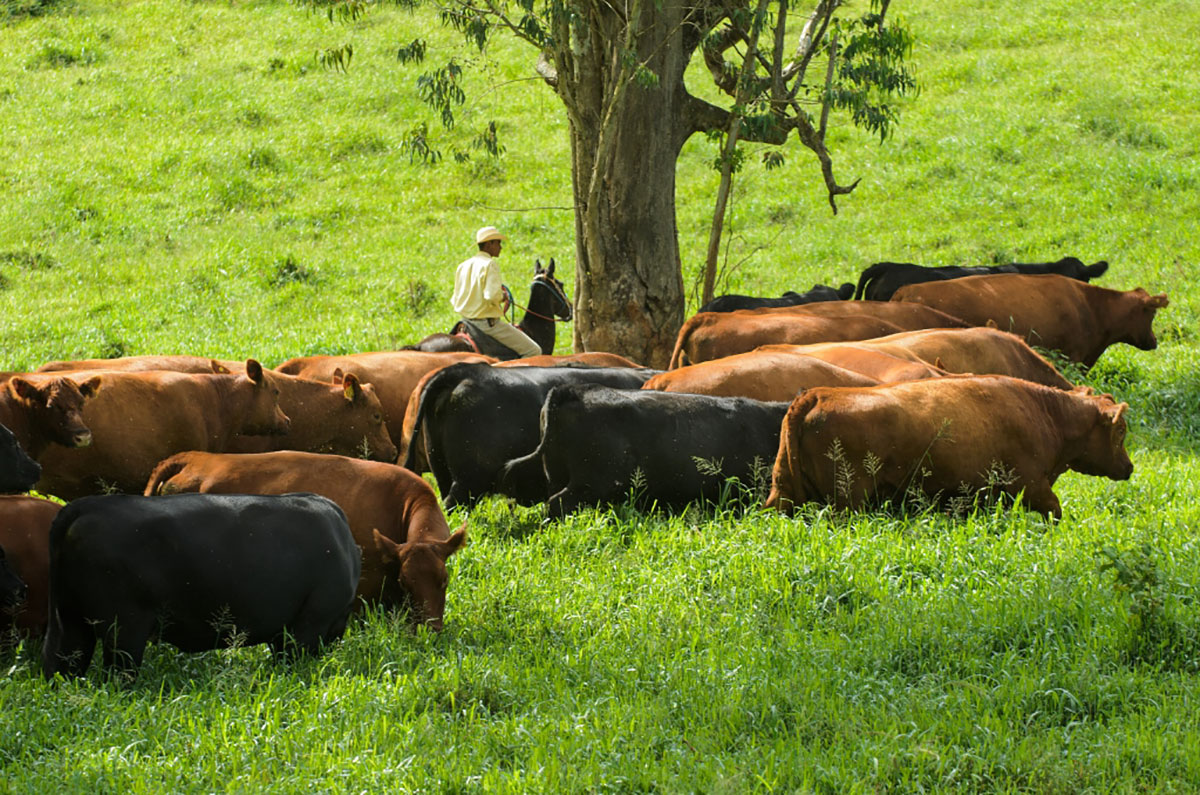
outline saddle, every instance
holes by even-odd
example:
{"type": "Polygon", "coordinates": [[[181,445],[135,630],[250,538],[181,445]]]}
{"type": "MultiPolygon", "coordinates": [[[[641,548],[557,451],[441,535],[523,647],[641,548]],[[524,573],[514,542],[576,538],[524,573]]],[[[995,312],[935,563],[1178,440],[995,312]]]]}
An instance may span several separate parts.
{"type": "Polygon", "coordinates": [[[519,358],[516,352],[480,331],[475,325],[465,320],[458,320],[450,331],[451,336],[463,340],[474,352],[503,360],[512,360],[519,358]]]}

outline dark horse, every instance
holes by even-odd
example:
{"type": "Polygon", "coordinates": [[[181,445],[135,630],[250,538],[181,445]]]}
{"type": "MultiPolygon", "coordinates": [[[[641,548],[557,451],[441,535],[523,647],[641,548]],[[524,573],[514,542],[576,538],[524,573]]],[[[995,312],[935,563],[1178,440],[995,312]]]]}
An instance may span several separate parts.
{"type": "MultiPolygon", "coordinates": [[[[544,354],[552,354],[555,346],[557,321],[569,322],[573,316],[572,304],[566,295],[562,282],[555,277],[555,263],[552,258],[548,267],[544,269],[539,260],[535,262],[535,271],[524,316],[516,326],[538,344],[544,354]]],[[[474,330],[466,322],[459,320],[448,334],[434,334],[405,349],[429,352],[474,351],[504,360],[516,359],[518,354],[488,336],[474,330]]]]}

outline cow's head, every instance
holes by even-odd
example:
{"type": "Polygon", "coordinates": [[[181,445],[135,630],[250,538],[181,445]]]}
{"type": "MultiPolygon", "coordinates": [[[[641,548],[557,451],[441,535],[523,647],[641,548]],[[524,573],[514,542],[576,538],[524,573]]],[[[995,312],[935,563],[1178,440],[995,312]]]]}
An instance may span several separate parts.
{"type": "Polygon", "coordinates": [[[240,432],[247,435],[282,435],[288,433],[290,426],[290,420],[278,405],[280,389],[276,381],[278,375],[264,369],[258,360],[247,358],[245,378],[248,380],[252,395],[249,408],[243,420],[240,432]]]}
{"type": "Polygon", "coordinates": [[[1157,310],[1170,304],[1166,294],[1150,295],[1140,287],[1124,293],[1123,302],[1124,310],[1118,331],[1121,335],[1118,341],[1127,343],[1142,350],[1154,350],[1157,346],[1157,340],[1153,330],[1153,321],[1157,310]]]}
{"type": "MultiPolygon", "coordinates": [[[[22,377],[13,377],[8,383],[9,390],[24,410],[29,419],[29,425],[36,436],[69,448],[87,447],[92,441],[92,433],[85,423],[82,414],[85,401],[96,394],[101,384],[101,376],[94,376],[79,384],[66,377],[55,378],[41,385],[37,385],[22,377]]],[[[41,451],[29,450],[30,454],[35,456],[41,451]]]]}
{"type": "Polygon", "coordinates": [[[438,542],[419,542],[398,544],[375,530],[373,534],[376,545],[385,562],[398,564],[398,584],[409,601],[411,620],[414,626],[425,626],[435,631],[442,631],[448,575],[445,563],[449,557],[465,545],[467,539],[465,523],[446,540],[438,542]]]}
{"type": "Polygon", "coordinates": [[[1096,408],[1096,418],[1086,438],[1083,451],[1070,465],[1072,469],[1084,474],[1107,477],[1116,480],[1128,480],[1132,473],[1133,465],[1124,446],[1127,429],[1125,414],[1128,408],[1128,403],[1115,403],[1109,394],[1089,395],[1084,399],[1096,408]]]}
{"type": "Polygon", "coordinates": [[[27,586],[8,565],[3,548],[0,548],[0,608],[8,611],[24,602],[27,594],[27,586]]]}
{"type": "Polygon", "coordinates": [[[33,488],[41,476],[41,466],[30,457],[18,442],[14,434],[5,426],[0,423],[0,493],[20,493],[33,488]]]}
{"type": "Polygon", "coordinates": [[[357,449],[346,453],[350,455],[363,455],[369,459],[391,463],[396,461],[398,453],[386,425],[383,409],[375,390],[371,384],[362,383],[354,373],[344,374],[339,367],[334,373],[333,385],[341,389],[344,400],[341,417],[337,427],[346,429],[346,436],[356,438],[357,449]]]}

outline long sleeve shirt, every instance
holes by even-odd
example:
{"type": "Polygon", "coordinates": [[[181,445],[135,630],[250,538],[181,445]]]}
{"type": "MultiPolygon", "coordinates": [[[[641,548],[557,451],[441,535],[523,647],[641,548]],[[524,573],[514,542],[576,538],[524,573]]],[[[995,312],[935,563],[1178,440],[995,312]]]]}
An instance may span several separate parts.
{"type": "Polygon", "coordinates": [[[503,295],[502,280],[497,260],[483,251],[456,266],[455,285],[451,300],[453,309],[464,318],[471,319],[501,318],[503,314],[502,303],[503,295]]]}

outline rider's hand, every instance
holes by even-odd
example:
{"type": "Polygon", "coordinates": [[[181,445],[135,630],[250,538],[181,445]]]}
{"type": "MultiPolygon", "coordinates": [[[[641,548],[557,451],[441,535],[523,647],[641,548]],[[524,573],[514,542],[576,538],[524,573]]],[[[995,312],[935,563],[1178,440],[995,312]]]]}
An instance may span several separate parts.
{"type": "Polygon", "coordinates": [[[506,285],[502,285],[502,297],[501,299],[502,311],[507,311],[512,302],[512,296],[510,290],[506,285]]]}

